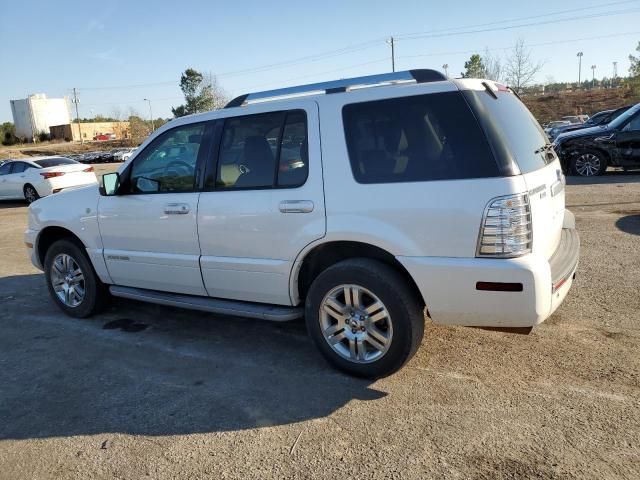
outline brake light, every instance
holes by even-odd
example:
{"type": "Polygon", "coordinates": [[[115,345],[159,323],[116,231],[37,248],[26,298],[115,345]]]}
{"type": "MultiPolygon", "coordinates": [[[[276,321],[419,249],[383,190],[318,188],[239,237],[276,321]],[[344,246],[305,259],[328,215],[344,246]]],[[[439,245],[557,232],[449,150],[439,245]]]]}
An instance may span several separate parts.
{"type": "Polygon", "coordinates": [[[531,212],[528,194],[518,194],[494,198],[489,203],[484,214],[478,242],[476,256],[481,257],[507,258],[521,256],[531,252],[532,246],[532,229],[531,212]]]}
{"type": "Polygon", "coordinates": [[[40,173],[40,175],[47,179],[61,176],[65,174],[65,172],[42,172],[44,173],[40,173]]]}
{"type": "Polygon", "coordinates": [[[93,167],[89,167],[82,170],[84,172],[93,172],[94,170],[94,168],[93,167]]]}

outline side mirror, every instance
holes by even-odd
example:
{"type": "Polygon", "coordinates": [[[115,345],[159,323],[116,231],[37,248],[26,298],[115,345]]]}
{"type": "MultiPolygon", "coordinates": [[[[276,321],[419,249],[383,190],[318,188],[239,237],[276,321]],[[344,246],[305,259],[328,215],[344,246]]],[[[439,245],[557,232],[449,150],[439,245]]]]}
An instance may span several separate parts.
{"type": "Polygon", "coordinates": [[[116,195],[118,190],[120,186],[120,176],[118,172],[113,172],[102,175],[99,191],[102,196],[112,196],[116,195]]]}

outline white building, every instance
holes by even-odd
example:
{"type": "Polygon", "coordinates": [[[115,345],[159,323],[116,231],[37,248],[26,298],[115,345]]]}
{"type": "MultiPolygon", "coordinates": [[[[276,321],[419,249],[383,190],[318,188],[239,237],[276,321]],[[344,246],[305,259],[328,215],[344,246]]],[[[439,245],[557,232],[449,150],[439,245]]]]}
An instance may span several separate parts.
{"type": "Polygon", "coordinates": [[[25,99],[15,100],[10,101],[13,118],[15,126],[16,136],[20,138],[24,138],[28,141],[34,141],[38,136],[42,132],[49,134],[49,126],[71,124],[71,116],[70,109],[67,97],[61,98],[47,98],[45,94],[34,94],[25,99]]]}

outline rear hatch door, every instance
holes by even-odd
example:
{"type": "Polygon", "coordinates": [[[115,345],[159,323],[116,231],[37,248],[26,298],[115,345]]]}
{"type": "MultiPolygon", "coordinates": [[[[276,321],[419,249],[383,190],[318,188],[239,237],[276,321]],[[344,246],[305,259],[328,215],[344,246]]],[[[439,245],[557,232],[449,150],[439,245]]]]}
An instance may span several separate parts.
{"type": "Polygon", "coordinates": [[[486,132],[497,156],[508,157],[513,166],[512,174],[522,174],[529,194],[532,217],[533,245],[532,251],[550,258],[559,243],[563,224],[565,203],[564,192],[564,179],[559,160],[549,143],[548,138],[535,118],[518,97],[509,89],[492,81],[457,81],[486,132]]]}

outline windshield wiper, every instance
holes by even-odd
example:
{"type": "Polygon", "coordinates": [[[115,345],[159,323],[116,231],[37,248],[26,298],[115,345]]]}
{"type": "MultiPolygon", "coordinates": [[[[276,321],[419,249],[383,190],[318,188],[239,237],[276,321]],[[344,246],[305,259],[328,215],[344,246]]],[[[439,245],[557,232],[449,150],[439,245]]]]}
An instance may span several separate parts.
{"type": "Polygon", "coordinates": [[[543,152],[548,151],[553,148],[553,144],[551,143],[546,143],[546,144],[539,148],[534,151],[534,154],[538,154],[543,152]]]}

